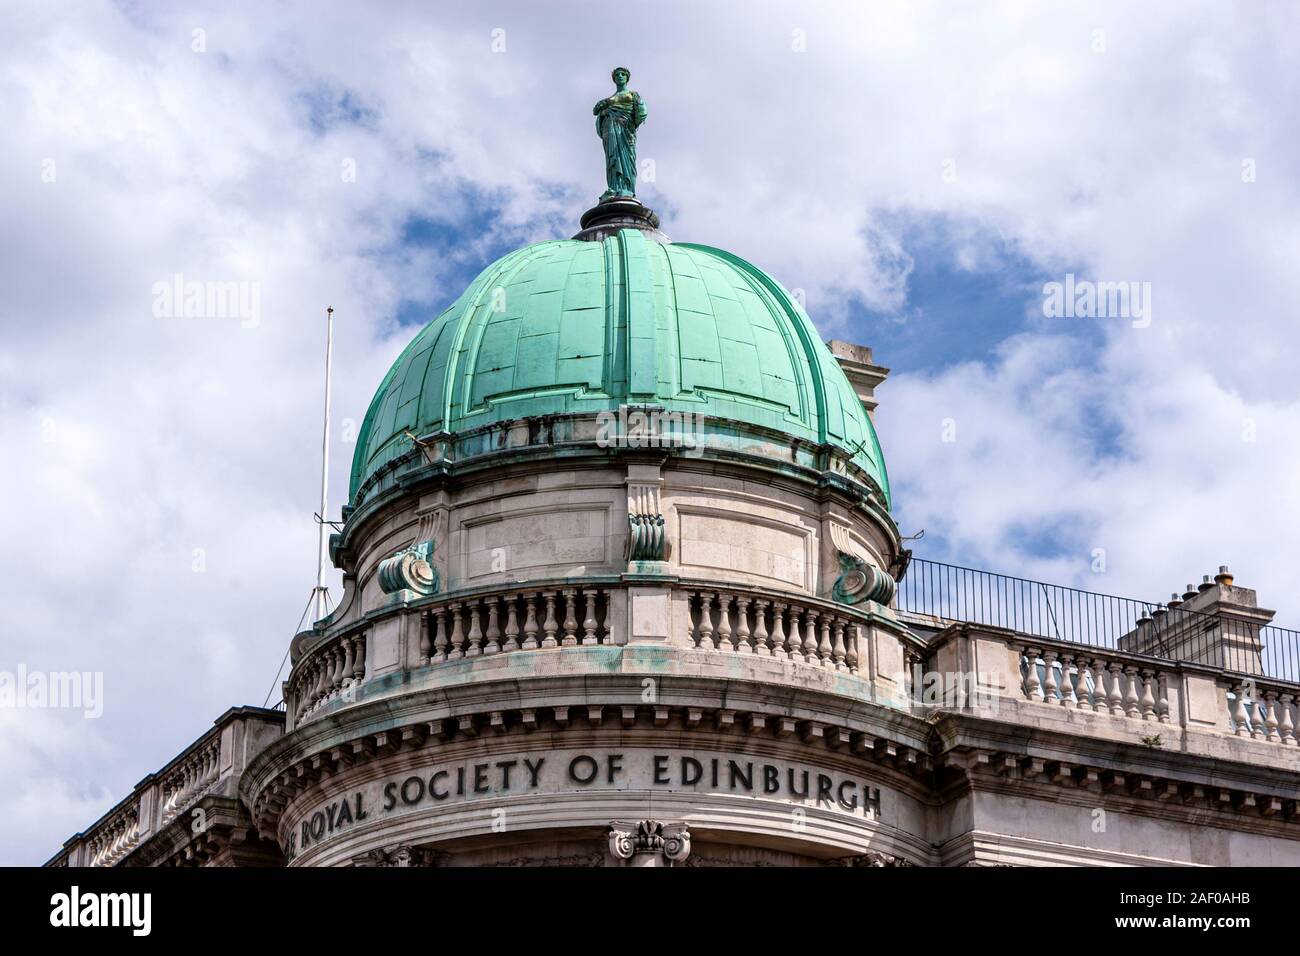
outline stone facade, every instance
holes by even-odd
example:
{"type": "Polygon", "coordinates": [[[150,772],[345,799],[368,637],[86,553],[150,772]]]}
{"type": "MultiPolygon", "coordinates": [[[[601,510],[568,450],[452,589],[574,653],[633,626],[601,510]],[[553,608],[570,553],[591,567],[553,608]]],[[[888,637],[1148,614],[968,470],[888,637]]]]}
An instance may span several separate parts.
{"type": "Polygon", "coordinates": [[[875,391],[887,373],[864,346],[810,340],[811,323],[789,294],[755,268],[715,249],[661,250],[623,229],[596,251],[540,243],[485,270],[517,291],[495,310],[491,283],[483,277],[398,360],[367,414],[342,529],[329,548],[345,584],[335,612],[293,638],[281,709],[238,708],[49,861],[64,866],[903,866],[1300,864],[1300,685],[1268,678],[1263,653],[1270,614],[1225,574],[1151,612],[1103,648],[904,609],[897,592],[912,559],[889,512],[888,478],[874,437],[875,391]],[[571,328],[606,356],[546,354],[556,367],[579,361],[587,384],[534,383],[541,365],[503,343],[564,337],[571,328]],[[706,356],[716,346],[759,362],[720,379],[706,356]],[[402,429],[403,414],[442,424],[418,436],[402,429]],[[546,412],[508,419],[491,391],[518,408],[546,412]],[[679,411],[693,403],[734,416],[679,411]]]}
{"type": "MultiPolygon", "coordinates": [[[[434,459],[424,477],[352,519],[333,549],[347,575],[345,598],[332,617],[295,638],[283,712],[237,709],[51,861],[68,865],[515,866],[905,865],[1300,865],[1295,686],[1261,684],[1246,716],[1239,674],[1196,661],[1162,662],[1124,648],[1103,651],[974,624],[919,618],[870,600],[850,605],[830,599],[847,548],[872,568],[897,567],[900,543],[889,516],[816,474],[717,457],[611,456],[598,447],[569,448],[566,468],[555,469],[550,446],[522,444],[490,471],[434,459]],[[382,563],[427,536],[440,591],[381,588],[382,563]],[[663,519],[663,560],[628,559],[636,513],[663,519]],[[958,685],[930,694],[931,675],[959,675],[958,685]]],[[[1252,591],[1244,615],[1260,620],[1252,591]]]]}

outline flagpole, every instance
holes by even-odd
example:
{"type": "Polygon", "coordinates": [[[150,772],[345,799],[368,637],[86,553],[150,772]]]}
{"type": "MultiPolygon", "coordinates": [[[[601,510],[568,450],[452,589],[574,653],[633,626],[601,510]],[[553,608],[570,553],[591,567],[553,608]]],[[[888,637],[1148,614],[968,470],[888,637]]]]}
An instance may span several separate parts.
{"type": "Polygon", "coordinates": [[[331,384],[333,337],[333,307],[327,307],[324,409],[322,437],[321,487],[320,495],[317,580],[314,592],[315,602],[315,621],[326,617],[327,590],[324,581],[327,558],[327,529],[329,446],[331,403],[331,384]]]}

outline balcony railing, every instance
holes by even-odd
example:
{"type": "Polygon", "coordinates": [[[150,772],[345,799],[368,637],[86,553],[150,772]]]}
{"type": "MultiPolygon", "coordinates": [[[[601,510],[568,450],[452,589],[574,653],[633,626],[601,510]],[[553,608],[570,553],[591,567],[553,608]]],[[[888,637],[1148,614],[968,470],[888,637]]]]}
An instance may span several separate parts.
{"type": "MultiPolygon", "coordinates": [[[[626,591],[617,584],[568,582],[553,584],[540,582],[493,591],[446,595],[406,612],[415,616],[415,654],[410,654],[405,665],[409,669],[441,666],[481,657],[569,648],[620,645],[626,643],[626,591]]],[[[770,658],[856,675],[868,668],[859,628],[869,619],[863,611],[820,598],[758,588],[731,589],[678,581],[672,588],[687,610],[684,620],[673,620],[684,632],[674,636],[679,645],[703,651],[770,658]]],[[[292,728],[327,712],[335,701],[356,701],[358,689],[373,675],[369,667],[371,632],[365,625],[311,644],[293,669],[285,686],[285,704],[292,728]]]]}
{"type": "Polygon", "coordinates": [[[896,606],[899,611],[935,617],[945,622],[965,622],[1003,628],[1023,634],[1092,647],[1134,653],[1167,660],[1202,664],[1247,675],[1300,682],[1300,632],[1253,620],[1246,607],[1241,614],[1211,613],[1087,591],[914,558],[898,589],[896,606]]]}

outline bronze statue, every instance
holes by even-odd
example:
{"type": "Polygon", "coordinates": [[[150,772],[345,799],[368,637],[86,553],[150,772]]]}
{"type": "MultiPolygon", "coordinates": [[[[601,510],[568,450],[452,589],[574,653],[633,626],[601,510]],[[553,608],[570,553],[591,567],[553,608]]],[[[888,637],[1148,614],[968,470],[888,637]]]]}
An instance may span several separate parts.
{"type": "Polygon", "coordinates": [[[600,197],[602,201],[619,197],[634,197],[636,181],[636,130],[647,119],[647,110],[639,94],[626,88],[631,74],[626,68],[616,67],[611,75],[616,87],[615,94],[598,102],[593,109],[598,134],[602,139],[606,160],[607,191],[600,197]]]}

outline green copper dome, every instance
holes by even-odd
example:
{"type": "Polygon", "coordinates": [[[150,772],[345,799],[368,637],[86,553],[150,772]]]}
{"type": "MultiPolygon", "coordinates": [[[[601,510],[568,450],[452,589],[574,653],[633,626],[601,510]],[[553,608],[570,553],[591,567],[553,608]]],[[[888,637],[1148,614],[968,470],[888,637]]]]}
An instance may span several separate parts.
{"type": "Polygon", "coordinates": [[[876,485],[888,507],[888,479],[875,431],[853,389],[801,307],[778,283],[749,263],[726,252],[701,245],[652,241],[637,229],[623,229],[600,241],[562,240],[539,242],[508,254],[483,270],[461,297],[415,336],[383,380],[363,421],[353,462],[350,498],[380,466],[412,449],[409,433],[459,432],[512,419],[560,413],[594,413],[628,404],[651,404],[773,429],[812,443],[839,446],[876,485]]]}

